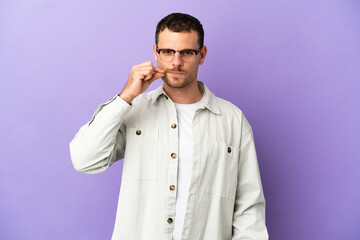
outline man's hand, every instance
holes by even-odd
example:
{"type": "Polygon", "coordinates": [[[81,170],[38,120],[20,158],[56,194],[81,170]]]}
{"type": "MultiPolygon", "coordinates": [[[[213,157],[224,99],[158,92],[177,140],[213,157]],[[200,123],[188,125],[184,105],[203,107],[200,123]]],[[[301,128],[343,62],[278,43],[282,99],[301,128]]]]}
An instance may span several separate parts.
{"type": "Polygon", "coordinates": [[[123,90],[118,96],[122,98],[125,101],[130,104],[134,98],[145,91],[149,86],[153,82],[157,79],[161,77],[165,76],[165,70],[153,66],[151,60],[134,66],[131,71],[126,84],[123,90]]]}

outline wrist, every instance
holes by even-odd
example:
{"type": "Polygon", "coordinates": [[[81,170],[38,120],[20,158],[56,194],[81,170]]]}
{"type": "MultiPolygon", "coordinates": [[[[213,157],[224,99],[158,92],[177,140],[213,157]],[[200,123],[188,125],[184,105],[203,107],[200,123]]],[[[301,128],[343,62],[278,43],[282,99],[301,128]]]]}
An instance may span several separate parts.
{"type": "Polygon", "coordinates": [[[117,95],[121,98],[130,105],[131,105],[131,104],[132,101],[135,97],[128,95],[125,93],[121,92],[121,93],[117,95]]]}

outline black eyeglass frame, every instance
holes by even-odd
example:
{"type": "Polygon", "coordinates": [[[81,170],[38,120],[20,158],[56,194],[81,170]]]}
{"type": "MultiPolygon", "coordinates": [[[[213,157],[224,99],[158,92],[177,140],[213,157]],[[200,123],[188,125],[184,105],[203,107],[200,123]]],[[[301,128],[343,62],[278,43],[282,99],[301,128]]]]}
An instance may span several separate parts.
{"type": "Polygon", "coordinates": [[[156,51],[160,56],[160,52],[164,50],[172,51],[173,53],[173,57],[175,56],[176,52],[179,52],[182,57],[183,55],[182,53],[186,51],[192,51],[196,54],[194,55],[199,55],[197,54],[201,51],[201,47],[199,50],[193,49],[186,49],[180,50],[168,49],[166,48],[162,49],[156,48],[156,51]]]}

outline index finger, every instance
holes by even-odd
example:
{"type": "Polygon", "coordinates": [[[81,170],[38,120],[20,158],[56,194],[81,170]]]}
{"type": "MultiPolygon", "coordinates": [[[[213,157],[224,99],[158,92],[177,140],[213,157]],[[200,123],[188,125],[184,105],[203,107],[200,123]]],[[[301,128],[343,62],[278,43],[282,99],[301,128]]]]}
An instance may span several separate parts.
{"type": "Polygon", "coordinates": [[[147,66],[145,67],[151,66],[152,67],[153,66],[152,61],[147,61],[142,63],[141,63],[136,66],[140,67],[144,67],[147,66]]]}

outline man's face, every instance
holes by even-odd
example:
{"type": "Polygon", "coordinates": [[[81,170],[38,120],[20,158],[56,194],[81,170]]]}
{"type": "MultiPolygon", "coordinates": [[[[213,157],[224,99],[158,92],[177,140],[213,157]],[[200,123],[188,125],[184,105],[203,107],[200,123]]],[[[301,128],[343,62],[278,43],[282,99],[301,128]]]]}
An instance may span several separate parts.
{"type": "MultiPolygon", "coordinates": [[[[159,67],[166,71],[165,77],[162,77],[163,81],[170,87],[175,88],[182,88],[188,85],[197,79],[197,73],[199,65],[203,64],[206,54],[206,46],[203,46],[200,53],[199,53],[189,60],[185,60],[181,57],[179,52],[176,52],[174,57],[171,61],[167,62],[162,60],[159,55],[156,51],[156,43],[153,47],[155,59],[159,67]]],[[[194,31],[188,32],[173,32],[167,29],[159,33],[158,44],[158,49],[168,49],[179,50],[190,49],[199,50],[198,38],[198,34],[194,31]]]]}

